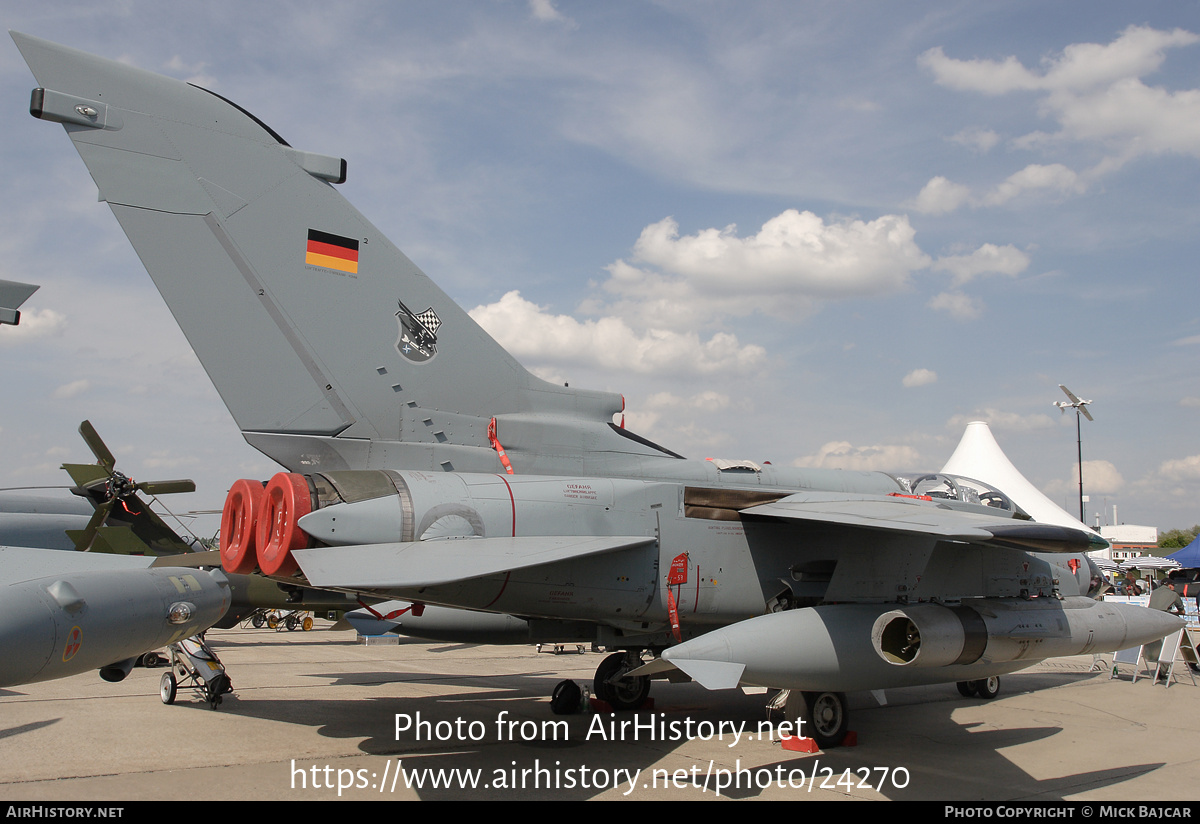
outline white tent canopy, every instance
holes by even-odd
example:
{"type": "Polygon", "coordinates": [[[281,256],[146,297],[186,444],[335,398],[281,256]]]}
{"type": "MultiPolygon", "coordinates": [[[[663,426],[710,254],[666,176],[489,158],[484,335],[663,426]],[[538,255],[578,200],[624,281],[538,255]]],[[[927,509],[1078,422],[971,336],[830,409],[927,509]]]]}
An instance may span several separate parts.
{"type": "Polygon", "coordinates": [[[1004,493],[1035,521],[1087,530],[1087,526],[1055,504],[1021,474],[1002,451],[985,421],[969,422],[958,446],[941,471],[946,474],[966,476],[992,485],[1004,493]]]}

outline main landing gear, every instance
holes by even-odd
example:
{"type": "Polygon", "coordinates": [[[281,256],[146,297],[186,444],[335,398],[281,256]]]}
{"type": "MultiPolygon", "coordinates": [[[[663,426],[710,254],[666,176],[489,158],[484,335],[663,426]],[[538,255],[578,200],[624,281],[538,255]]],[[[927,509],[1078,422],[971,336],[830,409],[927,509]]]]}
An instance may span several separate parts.
{"type": "Polygon", "coordinates": [[[650,689],[650,680],[648,676],[629,677],[624,674],[642,665],[640,650],[631,649],[613,653],[606,657],[597,668],[594,679],[593,688],[596,698],[607,703],[615,710],[622,711],[635,710],[641,707],[648,696],[650,689]]]}
{"type": "Polygon", "coordinates": [[[995,698],[1000,690],[1000,676],[993,676],[988,678],[979,680],[957,682],[956,686],[960,694],[966,698],[974,696],[989,700],[995,698]]]}
{"type": "Polygon", "coordinates": [[[785,706],[785,716],[792,725],[797,735],[814,739],[821,750],[839,746],[843,743],[849,728],[849,712],[844,692],[809,692],[789,691],[785,706]]]}

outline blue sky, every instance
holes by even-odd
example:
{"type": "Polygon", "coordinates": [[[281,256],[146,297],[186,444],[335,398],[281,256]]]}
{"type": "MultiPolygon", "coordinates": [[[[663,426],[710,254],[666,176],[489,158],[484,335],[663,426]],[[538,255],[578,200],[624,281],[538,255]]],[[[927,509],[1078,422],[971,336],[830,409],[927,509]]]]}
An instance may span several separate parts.
{"type": "MultiPolygon", "coordinates": [[[[629,427],[685,455],[887,470],[940,468],[970,420],[986,419],[1014,464],[1057,503],[1074,512],[1075,421],[1053,409],[1061,382],[1094,403],[1083,441],[1088,512],[1168,529],[1200,522],[1200,323],[1193,307],[1200,247],[1200,7],[1191,3],[698,3],[694,2],[150,3],[145,2],[8,4],[4,26],[204,85],[248,108],[298,148],[348,158],[346,196],[527,366],[544,377],[626,394],[629,427]]],[[[0,328],[0,487],[61,483],[60,462],[86,459],[77,422],[90,418],[134,478],[195,477],[201,489],[184,508],[218,508],[234,478],[270,476],[276,467],[245,444],[64,134],[26,114],[32,78],[11,41],[0,44],[0,115],[4,120],[0,277],[42,284],[18,328],[0,328]]]]}

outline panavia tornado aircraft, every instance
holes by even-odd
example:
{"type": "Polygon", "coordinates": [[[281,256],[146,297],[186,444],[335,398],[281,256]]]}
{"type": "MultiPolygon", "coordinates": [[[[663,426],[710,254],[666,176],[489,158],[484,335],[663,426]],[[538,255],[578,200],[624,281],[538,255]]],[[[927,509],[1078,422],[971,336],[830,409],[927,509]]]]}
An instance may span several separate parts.
{"type": "Polygon", "coordinates": [[[222,531],[224,568],[364,595],[518,617],[523,641],[587,640],[615,650],[596,670],[595,693],[620,709],[641,706],[655,668],[676,667],[708,686],[756,685],[794,690],[793,711],[823,745],[839,743],[847,728],[844,691],[949,682],[990,697],[997,677],[1053,655],[1120,650],[1163,636],[1180,622],[1161,613],[1094,600],[1103,578],[1083,553],[1105,543],[1092,532],[1030,521],[999,489],[953,477],[787,468],[688,460],[613,423],[624,404],[622,396],[549,384],[528,373],[335,190],[348,171],[343,159],[298,150],[247,111],[211,91],[20,34],[12,35],[37,79],[30,110],[36,118],[61,123],[249,443],[287,468],[269,481],[238,480],[227,498],[222,531]],[[665,659],[642,666],[646,649],[665,659]]]}

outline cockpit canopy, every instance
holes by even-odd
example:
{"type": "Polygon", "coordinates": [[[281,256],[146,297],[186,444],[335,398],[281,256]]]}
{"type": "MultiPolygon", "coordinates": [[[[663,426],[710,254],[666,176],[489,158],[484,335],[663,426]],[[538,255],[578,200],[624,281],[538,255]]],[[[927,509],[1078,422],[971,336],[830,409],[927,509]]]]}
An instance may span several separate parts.
{"type": "Polygon", "coordinates": [[[994,486],[968,477],[941,473],[906,473],[893,476],[907,494],[924,497],[934,500],[946,500],[955,501],[1000,509],[1012,513],[1017,517],[1029,518],[1007,495],[994,486]]]}

